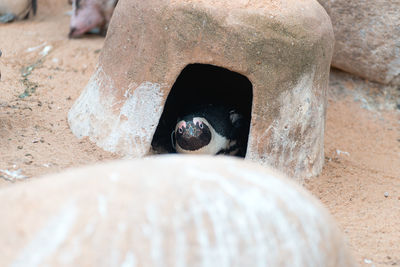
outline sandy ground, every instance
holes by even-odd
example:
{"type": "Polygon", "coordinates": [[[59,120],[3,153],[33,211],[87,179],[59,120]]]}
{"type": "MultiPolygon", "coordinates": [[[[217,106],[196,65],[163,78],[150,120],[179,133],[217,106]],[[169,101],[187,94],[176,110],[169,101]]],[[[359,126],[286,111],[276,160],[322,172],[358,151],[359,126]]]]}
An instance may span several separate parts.
{"type": "Polygon", "coordinates": [[[363,266],[400,266],[400,119],[400,112],[394,108],[399,91],[394,89],[377,91],[374,84],[334,71],[331,75],[330,84],[329,103],[327,113],[325,137],[325,164],[322,174],[306,183],[306,187],[325,204],[336,219],[347,237],[359,262],[363,266]]]}
{"type": "MultiPolygon", "coordinates": [[[[79,140],[71,133],[66,120],[67,112],[88,81],[95,68],[104,38],[92,36],[72,41],[67,38],[69,18],[65,13],[70,8],[65,1],[41,0],[39,4],[39,14],[32,20],[19,22],[7,25],[0,25],[0,45],[3,55],[0,59],[1,80],[0,87],[0,187],[8,186],[36,176],[59,171],[66,168],[117,158],[117,156],[104,151],[85,139],[79,140]]],[[[326,127],[325,151],[326,163],[321,175],[305,183],[306,187],[325,204],[334,216],[345,234],[358,261],[363,266],[391,266],[400,265],[400,113],[396,106],[400,92],[394,88],[382,88],[376,84],[365,81],[337,71],[333,71],[331,77],[326,127]]]]}

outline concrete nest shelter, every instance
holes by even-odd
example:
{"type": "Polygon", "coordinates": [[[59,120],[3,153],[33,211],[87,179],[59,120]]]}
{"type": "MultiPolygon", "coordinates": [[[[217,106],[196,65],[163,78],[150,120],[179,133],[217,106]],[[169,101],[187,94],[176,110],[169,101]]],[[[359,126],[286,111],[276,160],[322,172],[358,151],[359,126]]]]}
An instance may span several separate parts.
{"type": "Polygon", "coordinates": [[[246,117],[249,129],[245,158],[275,167],[289,175],[298,178],[310,177],[319,173],[324,162],[323,143],[326,103],[326,93],[334,40],[331,22],[324,9],[314,0],[263,1],[191,0],[170,1],[162,0],[134,1],[120,0],[114,13],[97,68],[87,86],[70,111],[68,118],[73,133],[80,138],[87,136],[103,149],[130,157],[141,157],[151,154],[167,153],[171,151],[170,142],[171,125],[176,124],[176,115],[182,107],[199,103],[228,104],[240,110],[246,117]]]}

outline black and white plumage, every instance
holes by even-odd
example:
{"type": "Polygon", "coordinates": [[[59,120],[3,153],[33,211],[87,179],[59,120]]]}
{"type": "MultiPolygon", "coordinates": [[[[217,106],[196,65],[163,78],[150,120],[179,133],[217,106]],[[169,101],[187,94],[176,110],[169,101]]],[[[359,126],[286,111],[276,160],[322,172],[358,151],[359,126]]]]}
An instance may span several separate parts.
{"type": "Polygon", "coordinates": [[[234,110],[223,106],[211,105],[202,105],[192,111],[185,113],[178,121],[172,134],[172,143],[177,153],[196,154],[209,154],[214,155],[219,154],[242,155],[245,149],[245,145],[243,141],[246,133],[244,128],[243,116],[234,110]]]}

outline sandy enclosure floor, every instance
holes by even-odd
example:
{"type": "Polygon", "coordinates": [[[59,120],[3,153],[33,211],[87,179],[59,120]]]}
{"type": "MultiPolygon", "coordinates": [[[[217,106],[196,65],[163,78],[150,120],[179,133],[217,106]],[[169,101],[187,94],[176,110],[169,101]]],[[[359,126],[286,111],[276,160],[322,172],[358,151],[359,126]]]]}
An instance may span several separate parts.
{"type": "MultiPolygon", "coordinates": [[[[116,155],[104,151],[85,139],[79,140],[71,133],[66,120],[67,112],[85,86],[94,70],[104,39],[100,37],[91,37],[75,40],[67,39],[69,18],[65,13],[71,8],[64,1],[42,6],[38,15],[33,20],[4,25],[0,25],[0,45],[3,55],[0,59],[1,80],[0,87],[0,187],[9,186],[43,174],[57,172],[63,169],[118,158],[116,155]]],[[[321,175],[305,183],[306,187],[325,204],[337,220],[348,239],[358,261],[363,266],[400,266],[400,136],[399,111],[396,107],[396,98],[399,92],[392,88],[383,90],[376,85],[337,71],[332,71],[326,127],[325,150],[326,163],[321,175]]]]}

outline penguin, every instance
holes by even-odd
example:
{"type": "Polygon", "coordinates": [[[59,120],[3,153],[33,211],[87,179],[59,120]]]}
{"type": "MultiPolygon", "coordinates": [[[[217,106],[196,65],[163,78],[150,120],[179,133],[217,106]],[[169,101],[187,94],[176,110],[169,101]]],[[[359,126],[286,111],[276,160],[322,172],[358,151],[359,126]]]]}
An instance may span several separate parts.
{"type": "Polygon", "coordinates": [[[101,35],[105,36],[108,28],[108,26],[115,8],[119,0],[72,0],[72,5],[73,9],[71,18],[70,23],[70,27],[69,38],[77,38],[81,37],[86,33],[97,33],[101,35]]]}
{"type": "Polygon", "coordinates": [[[0,0],[0,23],[7,23],[11,22],[15,20],[27,19],[29,16],[31,9],[33,13],[35,16],[37,9],[37,0],[0,0]]]}
{"type": "Polygon", "coordinates": [[[246,133],[245,128],[244,117],[234,109],[232,109],[222,106],[210,105],[202,105],[198,107],[178,118],[175,128],[171,134],[171,139],[172,145],[177,153],[190,154],[231,155],[244,156],[245,148],[245,137],[246,133]]]}

